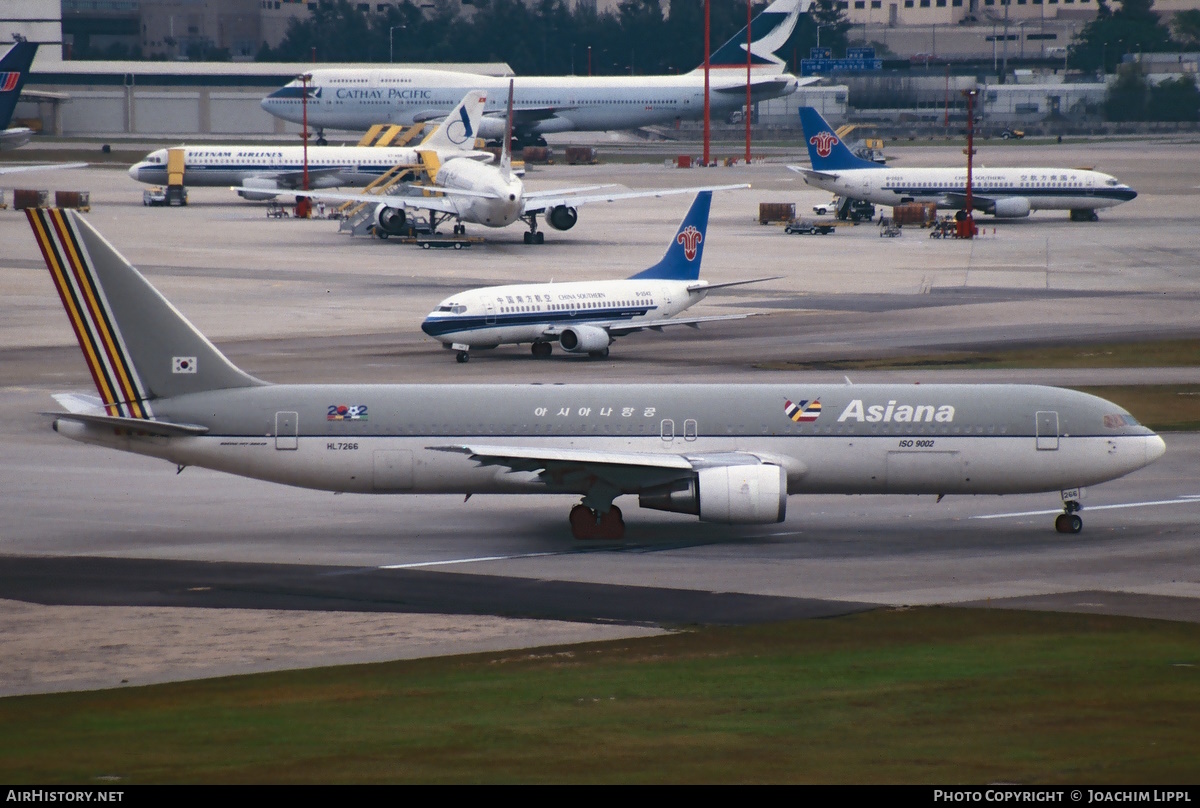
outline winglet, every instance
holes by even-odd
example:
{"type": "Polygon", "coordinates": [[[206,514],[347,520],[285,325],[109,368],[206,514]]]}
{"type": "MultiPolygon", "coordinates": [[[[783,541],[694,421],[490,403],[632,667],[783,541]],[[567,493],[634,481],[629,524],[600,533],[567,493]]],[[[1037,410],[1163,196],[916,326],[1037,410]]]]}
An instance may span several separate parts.
{"type": "Polygon", "coordinates": [[[697,196],[660,262],[634,275],[629,279],[692,280],[698,280],[701,265],[706,231],[712,199],[712,191],[702,191],[697,196]]]}
{"type": "Polygon", "coordinates": [[[821,172],[847,169],[870,168],[881,169],[885,167],[880,164],[860,158],[851,152],[815,108],[805,106],[798,109],[812,168],[821,172]]]}

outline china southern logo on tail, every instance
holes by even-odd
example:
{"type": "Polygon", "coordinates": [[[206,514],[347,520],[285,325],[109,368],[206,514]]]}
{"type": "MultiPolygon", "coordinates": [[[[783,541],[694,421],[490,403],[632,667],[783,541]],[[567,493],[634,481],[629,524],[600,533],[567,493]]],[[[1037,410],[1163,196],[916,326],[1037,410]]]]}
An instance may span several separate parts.
{"type": "Polygon", "coordinates": [[[676,240],[679,244],[683,245],[685,256],[688,261],[693,261],[697,254],[698,244],[703,241],[703,235],[695,226],[689,225],[677,234],[676,240]]]}
{"type": "Polygon", "coordinates": [[[21,72],[0,72],[0,92],[9,92],[16,88],[20,80],[21,72]]]}
{"type": "MultiPolygon", "coordinates": [[[[446,122],[446,134],[449,140],[455,144],[459,145],[475,138],[466,107],[466,105],[460,105],[459,110],[459,120],[446,122]]],[[[482,105],[484,99],[479,99],[482,105]]]]}
{"type": "Polygon", "coordinates": [[[839,143],[837,136],[830,132],[826,131],[822,131],[812,137],[809,141],[816,149],[818,155],[822,157],[829,157],[833,146],[839,143]]]}

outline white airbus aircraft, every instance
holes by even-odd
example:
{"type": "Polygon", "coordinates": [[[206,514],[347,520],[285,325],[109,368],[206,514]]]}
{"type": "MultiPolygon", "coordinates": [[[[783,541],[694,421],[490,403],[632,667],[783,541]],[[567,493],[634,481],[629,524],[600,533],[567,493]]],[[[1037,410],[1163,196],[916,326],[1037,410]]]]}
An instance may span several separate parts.
{"type": "MultiPolygon", "coordinates": [[[[960,210],[966,207],[966,168],[896,168],[861,159],[849,150],[819,113],[811,107],[800,107],[800,115],[812,169],[789,165],[790,170],[803,174],[806,183],[847,198],[870,201],[875,204],[894,205],[910,202],[935,202],[940,207],[960,210]]],[[[1137,197],[1136,191],[1107,174],[1080,168],[979,168],[972,172],[972,207],[1001,219],[1027,217],[1033,209],[1069,210],[1071,221],[1096,221],[1096,209],[1114,206],[1137,197]]]]}
{"type": "Polygon", "coordinates": [[[740,314],[685,318],[673,317],[704,299],[711,290],[774,279],[767,278],[712,284],[699,280],[712,191],[700,192],[659,263],[624,280],[529,284],[486,287],[462,292],[444,300],[424,320],[421,330],[457,353],[458,362],[468,362],[470,348],[489,349],[502,344],[531,343],[534,358],[549,357],[556,341],[566,353],[608,356],[609,346],[616,337],[646,329],[660,330],[667,325],[696,326],[700,323],[745,318],[750,315],[740,314]]]}
{"type": "MultiPolygon", "coordinates": [[[[356,69],[313,69],[307,82],[297,79],[262,100],[262,109],[289,122],[302,123],[305,115],[303,100],[307,85],[307,122],[321,133],[326,128],[364,130],[375,123],[408,125],[442,118],[466,91],[478,88],[490,91],[489,115],[481,125],[481,137],[499,140],[505,129],[502,91],[510,79],[458,72],[387,67],[356,69]]],[[[686,74],[662,76],[554,77],[516,77],[514,131],[520,143],[539,142],[543,134],[568,131],[602,131],[672,124],[679,119],[697,119],[704,114],[704,71],[702,66],[686,74]]],[[[753,102],[783,96],[819,79],[800,79],[784,72],[785,63],[773,54],[789,39],[800,14],[809,8],[812,0],[776,0],[751,22],[751,88],[753,102]]],[[[747,32],[744,28],[710,56],[710,106],[715,117],[740,109],[746,101],[747,32]]]]}
{"type": "Polygon", "coordinates": [[[1010,494],[1059,491],[1064,504],[1055,529],[1079,533],[1079,487],[1115,479],[1152,463],[1166,451],[1163,440],[1110,401],[1077,391],[1033,385],[827,385],[796,380],[786,384],[402,385],[362,384],[269,384],[239,370],[74,210],[29,209],[27,216],[100,395],[56,395],[65,412],[53,413],[55,431],[71,439],[167,460],[179,471],[193,465],[311,489],[368,493],[573,493],[583,496],[569,517],[576,538],[621,539],[625,524],[615,498],[635,494],[641,507],[696,515],[704,521],[728,524],[781,522],[790,493],[1010,494]]]}
{"type": "MultiPolygon", "coordinates": [[[[462,159],[489,162],[494,159],[491,152],[474,149],[478,126],[485,105],[485,92],[473,91],[466,94],[447,118],[417,147],[371,147],[311,146],[307,148],[309,188],[365,187],[398,165],[420,165],[423,155],[431,154],[439,160],[462,159]]],[[[184,147],[184,186],[240,186],[239,195],[252,200],[273,199],[281,192],[302,188],[305,169],[306,149],[302,146],[206,145],[184,147]]],[[[158,149],[128,170],[129,176],[137,181],[154,185],[168,184],[168,149],[158,149]]]]}
{"type": "MultiPolygon", "coordinates": [[[[434,230],[447,219],[455,219],[454,234],[465,233],[465,222],[500,229],[523,219],[529,229],[524,235],[525,244],[544,244],[544,233],[538,230],[537,216],[541,214],[550,228],[567,231],[577,223],[577,208],[585,204],[748,187],[744,185],[716,186],[584,194],[610,186],[596,185],[554,190],[528,192],[520,178],[513,173],[511,163],[511,137],[503,137],[499,167],[457,157],[441,164],[427,152],[422,154],[424,167],[433,182],[431,186],[403,185],[396,194],[374,195],[348,194],[326,191],[293,191],[295,195],[342,201],[374,203],[374,232],[381,239],[405,234],[409,230],[408,211],[421,211],[428,215],[430,228],[434,230]]],[[[234,187],[240,193],[255,190],[247,187],[234,187]]],[[[510,80],[509,101],[513,100],[513,84],[510,80]]]]}

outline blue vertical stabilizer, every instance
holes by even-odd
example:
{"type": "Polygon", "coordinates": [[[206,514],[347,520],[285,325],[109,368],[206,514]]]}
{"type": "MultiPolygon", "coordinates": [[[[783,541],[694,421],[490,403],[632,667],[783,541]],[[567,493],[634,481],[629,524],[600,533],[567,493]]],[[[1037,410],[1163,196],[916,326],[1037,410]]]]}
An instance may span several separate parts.
{"type": "Polygon", "coordinates": [[[29,73],[38,45],[25,41],[18,41],[0,60],[0,130],[9,126],[22,87],[29,73]]]}
{"type": "Polygon", "coordinates": [[[816,171],[831,171],[866,168],[884,168],[880,164],[860,158],[850,151],[816,109],[811,107],[799,107],[799,113],[812,168],[816,171]]]}
{"type": "Polygon", "coordinates": [[[702,191],[697,196],[671,242],[662,260],[653,266],[633,275],[629,279],[690,280],[695,280],[699,278],[704,243],[712,198],[712,191],[702,191]]]}

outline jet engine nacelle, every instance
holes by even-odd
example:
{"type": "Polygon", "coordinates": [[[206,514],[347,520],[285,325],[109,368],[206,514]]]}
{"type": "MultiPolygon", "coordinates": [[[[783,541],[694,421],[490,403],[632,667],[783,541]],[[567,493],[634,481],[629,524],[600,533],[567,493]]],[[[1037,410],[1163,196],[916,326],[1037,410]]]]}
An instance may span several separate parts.
{"type": "Polygon", "coordinates": [[[501,117],[495,117],[485,116],[480,119],[476,133],[477,137],[487,140],[502,141],[504,137],[507,126],[507,122],[505,118],[501,117]]]}
{"type": "Polygon", "coordinates": [[[262,193],[253,192],[238,190],[238,195],[245,199],[253,201],[272,200],[278,196],[280,189],[278,184],[274,179],[264,178],[247,178],[240,183],[244,188],[262,189],[262,193]]]}
{"type": "Polygon", "coordinates": [[[639,495],[639,505],[645,508],[698,515],[701,521],[729,524],[757,524],[782,522],[786,517],[787,483],[786,470],[780,466],[764,464],[725,466],[701,469],[694,478],[645,492],[639,495]]]}
{"type": "Polygon", "coordinates": [[[994,206],[993,215],[998,218],[1020,218],[1030,216],[1031,206],[1029,200],[1023,197],[1011,197],[997,200],[994,206]]]}
{"type": "Polygon", "coordinates": [[[577,223],[578,215],[576,209],[565,205],[560,205],[552,208],[546,212],[545,219],[546,223],[555,230],[563,231],[571,229],[577,223]]]}
{"type": "Polygon", "coordinates": [[[407,219],[405,209],[392,207],[385,203],[381,203],[376,206],[374,217],[376,228],[390,235],[403,235],[407,219]]]}
{"type": "Polygon", "coordinates": [[[593,326],[581,325],[565,329],[559,336],[560,345],[565,352],[572,353],[587,353],[595,351],[602,351],[610,346],[611,338],[606,330],[593,326]]]}

